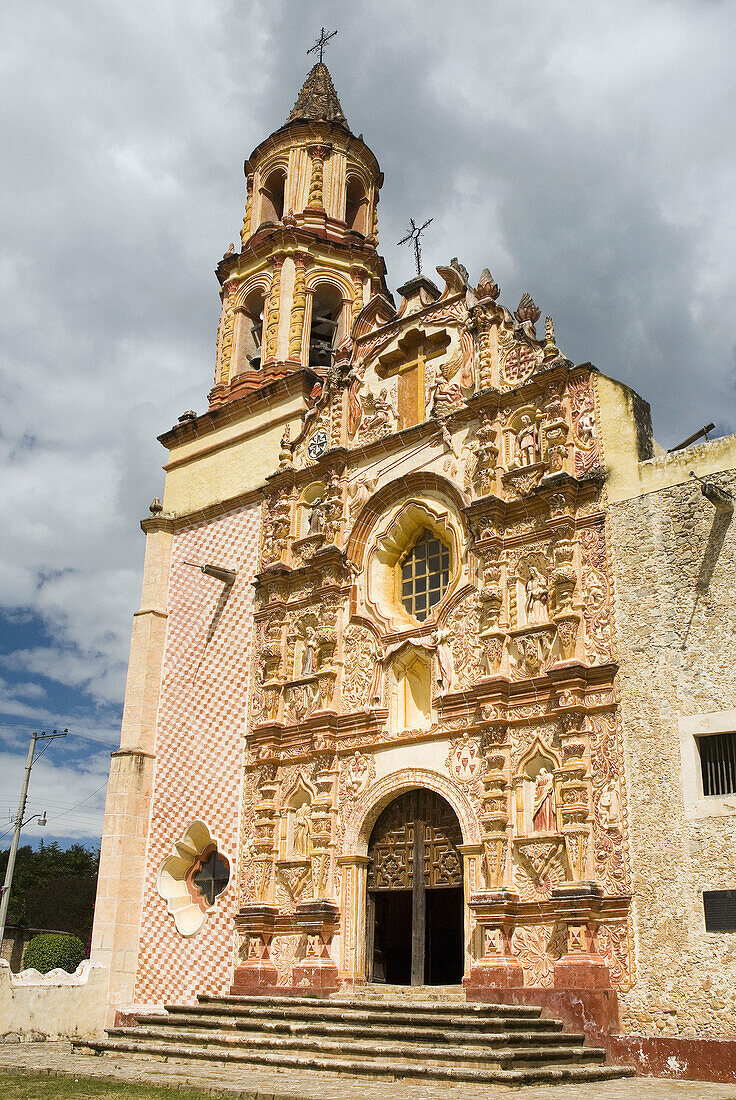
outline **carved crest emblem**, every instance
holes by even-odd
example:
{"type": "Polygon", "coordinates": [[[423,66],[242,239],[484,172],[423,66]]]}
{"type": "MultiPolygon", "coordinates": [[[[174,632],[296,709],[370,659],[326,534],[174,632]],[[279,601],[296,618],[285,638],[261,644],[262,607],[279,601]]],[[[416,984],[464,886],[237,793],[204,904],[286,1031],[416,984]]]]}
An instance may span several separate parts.
{"type": "Polygon", "coordinates": [[[450,773],[457,782],[464,784],[470,784],[477,780],[481,775],[482,762],[480,754],[479,741],[475,739],[463,739],[452,749],[448,758],[447,765],[450,773]]]}

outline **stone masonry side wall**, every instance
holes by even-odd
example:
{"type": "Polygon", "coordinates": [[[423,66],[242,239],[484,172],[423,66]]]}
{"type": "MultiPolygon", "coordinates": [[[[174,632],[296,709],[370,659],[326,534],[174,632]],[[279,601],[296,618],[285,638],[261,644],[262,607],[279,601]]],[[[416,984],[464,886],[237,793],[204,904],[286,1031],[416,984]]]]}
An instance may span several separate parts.
{"type": "MultiPolygon", "coordinates": [[[[733,709],[736,696],[736,602],[734,598],[734,567],[736,563],[736,517],[719,514],[701,493],[699,482],[694,480],[610,507],[608,515],[615,559],[617,639],[621,670],[619,678],[629,788],[637,978],[631,991],[621,996],[622,1030],[650,1034],[736,1037],[736,933],[705,933],[702,889],[736,888],[736,814],[690,821],[685,818],[678,718],[733,709]]],[[[720,487],[736,492],[736,470],[714,476],[720,487]]]]}
{"type": "Polygon", "coordinates": [[[260,533],[260,505],[256,505],[186,529],[175,535],[172,552],[167,635],[163,680],[159,705],[154,786],[135,993],[135,1003],[152,1005],[170,1001],[193,1001],[198,992],[220,992],[231,980],[234,914],[237,910],[237,854],[244,736],[246,730],[253,617],[253,580],[256,571],[260,533]],[[196,818],[204,822],[230,864],[231,880],[197,935],[182,936],[157,889],[158,870],[196,818]],[[236,580],[229,592],[220,580],[206,576],[185,562],[223,566],[236,571],[236,580]]]}

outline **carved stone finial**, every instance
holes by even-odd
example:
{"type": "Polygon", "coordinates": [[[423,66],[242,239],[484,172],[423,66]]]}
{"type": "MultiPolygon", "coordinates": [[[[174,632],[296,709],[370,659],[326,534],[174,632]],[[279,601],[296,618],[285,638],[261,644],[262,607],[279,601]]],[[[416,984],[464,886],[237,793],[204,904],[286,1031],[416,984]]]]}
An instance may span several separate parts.
{"type": "Polygon", "coordinates": [[[235,246],[233,241],[228,246],[224,254],[223,258],[229,258],[235,254],[235,246]]]}
{"type": "Polygon", "coordinates": [[[346,127],[346,120],[326,64],[320,61],[312,69],[306,79],[287,121],[304,120],[326,121],[340,124],[346,127]]]}
{"type": "Polygon", "coordinates": [[[163,510],[163,506],[161,501],[159,498],[155,497],[149,507],[151,515],[155,516],[160,514],[163,510]]]}
{"type": "Polygon", "coordinates": [[[500,293],[500,289],[487,267],[482,271],[476,291],[478,299],[489,298],[496,301],[500,293]]]}
{"type": "Polygon", "coordinates": [[[469,277],[467,268],[464,265],[460,264],[457,257],[453,257],[450,266],[457,270],[462,278],[465,286],[467,286],[469,277]]]}
{"type": "Polygon", "coordinates": [[[554,325],[551,317],[547,316],[545,322],[544,357],[544,361],[550,361],[559,357],[560,353],[555,341],[554,325]]]}
{"type": "Polygon", "coordinates": [[[539,309],[528,292],[525,291],[515,312],[516,319],[522,324],[528,322],[533,326],[539,318],[541,314],[539,309]]]}

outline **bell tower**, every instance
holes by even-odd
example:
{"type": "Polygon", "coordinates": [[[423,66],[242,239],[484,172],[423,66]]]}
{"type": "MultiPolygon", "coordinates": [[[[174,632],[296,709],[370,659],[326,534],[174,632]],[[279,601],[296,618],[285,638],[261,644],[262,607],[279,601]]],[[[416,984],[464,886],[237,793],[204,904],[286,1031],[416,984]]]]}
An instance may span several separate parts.
{"type": "Polygon", "coordinates": [[[356,316],[375,293],[386,293],[384,262],[377,252],[377,208],[383,177],[376,159],[361,137],[351,133],[327,67],[321,60],[310,71],[285,124],[256,147],[244,164],[247,191],[240,252],[229,251],[218,264],[217,275],[221,284],[222,310],[218,334],[215,383],[210,395],[210,408],[216,408],[299,369],[308,368],[323,378],[331,365],[334,352],[349,335],[356,316]]]}

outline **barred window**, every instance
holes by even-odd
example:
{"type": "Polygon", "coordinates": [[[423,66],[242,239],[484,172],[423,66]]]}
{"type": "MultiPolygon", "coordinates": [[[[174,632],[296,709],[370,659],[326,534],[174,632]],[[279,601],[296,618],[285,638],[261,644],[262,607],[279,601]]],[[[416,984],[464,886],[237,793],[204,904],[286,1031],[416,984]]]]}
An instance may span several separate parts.
{"type": "Polygon", "coordinates": [[[441,599],[449,584],[450,576],[450,549],[428,530],[424,530],[401,565],[402,602],[407,612],[420,621],[424,621],[441,599]]]}
{"type": "Polygon", "coordinates": [[[736,793],[736,732],[728,732],[696,738],[699,753],[704,796],[721,796],[736,793]]]}

